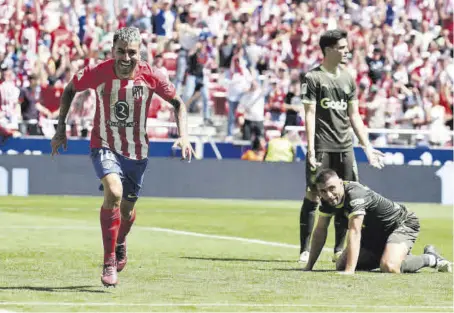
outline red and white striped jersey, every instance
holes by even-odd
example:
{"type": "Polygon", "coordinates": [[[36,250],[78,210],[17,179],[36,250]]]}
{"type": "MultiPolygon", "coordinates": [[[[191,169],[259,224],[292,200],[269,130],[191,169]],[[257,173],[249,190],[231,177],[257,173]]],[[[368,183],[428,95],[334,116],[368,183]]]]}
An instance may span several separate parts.
{"type": "Polygon", "coordinates": [[[148,63],[140,61],[137,66],[134,79],[118,79],[114,71],[114,60],[110,59],[95,66],[88,66],[76,73],[73,78],[73,83],[76,91],[82,91],[90,88],[96,91],[96,109],[91,136],[90,147],[95,148],[106,147],[128,158],[139,160],[148,157],[148,146],[149,142],[146,130],[147,114],[153,94],[157,94],[168,102],[175,97],[176,93],[174,86],[160,71],[152,68],[148,63]]]}

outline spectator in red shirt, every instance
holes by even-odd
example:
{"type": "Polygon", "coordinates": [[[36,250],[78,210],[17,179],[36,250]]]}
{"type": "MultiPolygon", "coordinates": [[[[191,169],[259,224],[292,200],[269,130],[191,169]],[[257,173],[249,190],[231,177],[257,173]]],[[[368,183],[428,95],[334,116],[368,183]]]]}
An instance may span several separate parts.
{"type": "Polygon", "coordinates": [[[277,122],[281,121],[283,117],[284,117],[282,113],[285,112],[285,107],[284,100],[286,95],[283,91],[279,86],[277,80],[272,80],[271,85],[272,90],[269,96],[267,107],[267,111],[271,113],[271,119],[273,122],[277,122]]]}

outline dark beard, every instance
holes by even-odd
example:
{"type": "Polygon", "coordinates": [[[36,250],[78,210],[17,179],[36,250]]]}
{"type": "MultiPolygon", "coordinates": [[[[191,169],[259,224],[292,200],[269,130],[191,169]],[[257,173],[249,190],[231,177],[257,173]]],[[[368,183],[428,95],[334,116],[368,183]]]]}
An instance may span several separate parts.
{"type": "Polygon", "coordinates": [[[119,60],[116,64],[116,70],[117,74],[121,74],[120,75],[125,77],[129,77],[134,70],[135,65],[133,64],[131,64],[131,70],[127,70],[123,68],[120,64],[120,62],[119,60]]]}

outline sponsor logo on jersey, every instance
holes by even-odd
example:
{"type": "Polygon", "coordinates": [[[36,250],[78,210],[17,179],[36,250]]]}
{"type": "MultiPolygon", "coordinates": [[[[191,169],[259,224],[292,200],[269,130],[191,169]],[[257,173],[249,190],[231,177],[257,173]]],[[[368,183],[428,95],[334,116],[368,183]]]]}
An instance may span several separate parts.
{"type": "Polygon", "coordinates": [[[342,110],[346,110],[348,105],[346,101],[342,99],[341,101],[334,101],[328,98],[323,98],[320,104],[322,108],[327,109],[342,110]]]}
{"type": "Polygon", "coordinates": [[[114,107],[115,117],[116,117],[118,121],[125,121],[129,116],[129,105],[127,102],[123,101],[119,101],[115,103],[114,107]]]}
{"type": "Polygon", "coordinates": [[[136,127],[138,124],[138,122],[134,122],[118,121],[114,121],[108,120],[106,124],[112,127],[117,127],[121,128],[128,127],[136,127]]]}

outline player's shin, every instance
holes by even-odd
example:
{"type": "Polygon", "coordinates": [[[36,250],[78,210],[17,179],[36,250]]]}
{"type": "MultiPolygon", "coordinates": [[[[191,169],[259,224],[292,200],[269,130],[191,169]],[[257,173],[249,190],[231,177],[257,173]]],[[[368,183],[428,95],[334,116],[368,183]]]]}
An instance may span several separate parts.
{"type": "Polygon", "coordinates": [[[118,235],[117,244],[119,245],[125,243],[126,236],[128,235],[135,220],[136,216],[136,211],[134,207],[131,212],[127,214],[122,214],[120,227],[118,235]]]}
{"type": "Polygon", "coordinates": [[[300,253],[305,251],[309,251],[309,245],[312,231],[314,226],[315,216],[316,211],[318,206],[318,202],[314,202],[309,200],[310,199],[305,198],[301,209],[300,216],[300,253]]]}
{"type": "Polygon", "coordinates": [[[104,264],[111,263],[115,261],[115,249],[119,230],[120,226],[120,210],[118,207],[111,209],[106,209],[102,207],[100,211],[100,218],[102,233],[104,249],[104,264]]]}

